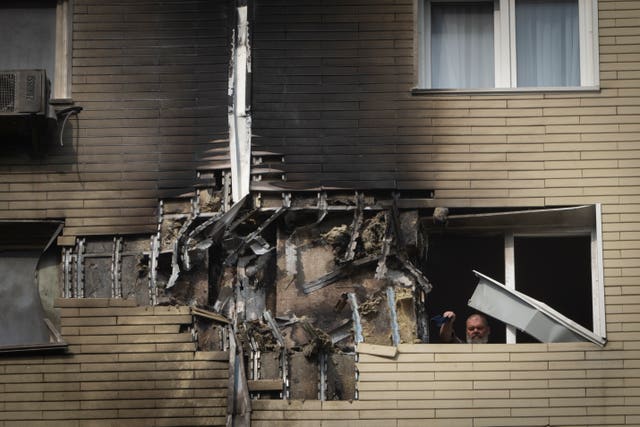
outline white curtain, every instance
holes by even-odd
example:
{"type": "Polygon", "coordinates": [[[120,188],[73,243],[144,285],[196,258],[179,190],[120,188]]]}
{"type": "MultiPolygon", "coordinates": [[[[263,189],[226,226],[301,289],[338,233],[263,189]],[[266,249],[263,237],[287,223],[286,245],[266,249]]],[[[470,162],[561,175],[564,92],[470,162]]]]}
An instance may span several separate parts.
{"type": "Polygon", "coordinates": [[[493,2],[469,3],[453,3],[448,4],[438,3],[432,3],[431,14],[431,88],[490,88],[495,87],[494,68],[493,2]]]}
{"type": "Polygon", "coordinates": [[[580,86],[580,75],[578,9],[578,0],[516,0],[516,37],[517,87],[529,87],[580,86]]]}

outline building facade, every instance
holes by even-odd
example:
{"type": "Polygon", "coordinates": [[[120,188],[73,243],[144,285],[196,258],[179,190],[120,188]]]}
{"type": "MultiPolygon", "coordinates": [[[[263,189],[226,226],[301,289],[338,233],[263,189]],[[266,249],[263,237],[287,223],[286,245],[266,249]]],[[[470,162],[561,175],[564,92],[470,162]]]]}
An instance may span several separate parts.
{"type": "Polygon", "coordinates": [[[4,301],[21,301],[4,310],[14,325],[25,311],[56,326],[25,342],[12,326],[4,329],[0,415],[1,425],[140,425],[183,425],[249,423],[255,425],[614,426],[640,424],[639,348],[640,150],[636,149],[640,106],[640,6],[632,1],[611,0],[454,2],[421,0],[288,2],[126,1],[62,0],[2,7],[10,32],[4,69],[46,69],[52,102],[35,115],[4,111],[0,117],[5,153],[0,160],[0,216],[4,301]],[[478,279],[473,269],[506,286],[509,296],[494,309],[479,302],[472,307],[491,314],[491,344],[442,344],[430,317],[454,308],[458,336],[478,279]],[[577,333],[576,339],[541,336],[535,331],[539,314],[577,333]],[[16,45],[16,40],[39,47],[33,61],[16,45]],[[533,311],[530,319],[518,317],[517,299],[533,311]],[[47,57],[41,40],[55,40],[47,57]]]}

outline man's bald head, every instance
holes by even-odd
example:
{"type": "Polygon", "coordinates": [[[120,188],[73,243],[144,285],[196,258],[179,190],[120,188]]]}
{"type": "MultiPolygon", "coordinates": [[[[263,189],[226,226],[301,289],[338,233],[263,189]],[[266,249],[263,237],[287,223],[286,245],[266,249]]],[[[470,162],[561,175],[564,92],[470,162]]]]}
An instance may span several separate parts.
{"type": "Polygon", "coordinates": [[[483,343],[487,343],[490,333],[490,329],[487,318],[483,314],[476,313],[468,317],[466,323],[466,337],[467,343],[478,344],[483,343]]]}

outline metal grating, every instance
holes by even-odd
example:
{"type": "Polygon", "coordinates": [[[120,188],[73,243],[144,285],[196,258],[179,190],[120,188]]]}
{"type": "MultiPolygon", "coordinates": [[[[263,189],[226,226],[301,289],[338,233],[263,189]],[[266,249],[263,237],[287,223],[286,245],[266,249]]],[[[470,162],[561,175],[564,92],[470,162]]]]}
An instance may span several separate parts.
{"type": "Polygon", "coordinates": [[[15,108],[15,83],[16,77],[15,73],[0,73],[0,112],[13,112],[15,108]]]}

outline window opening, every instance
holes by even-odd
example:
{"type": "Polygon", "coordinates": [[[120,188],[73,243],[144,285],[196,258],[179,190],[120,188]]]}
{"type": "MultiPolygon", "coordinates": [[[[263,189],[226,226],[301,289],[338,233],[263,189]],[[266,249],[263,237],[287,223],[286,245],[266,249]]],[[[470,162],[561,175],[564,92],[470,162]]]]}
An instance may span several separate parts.
{"type": "Polygon", "coordinates": [[[72,18],[73,0],[12,0],[1,2],[0,7],[0,44],[3,54],[0,58],[0,70],[45,70],[48,79],[51,83],[51,89],[52,99],[58,102],[71,102],[71,55],[72,33],[72,18]]]}
{"type": "Polygon", "coordinates": [[[43,277],[38,277],[39,265],[42,257],[48,250],[62,229],[62,223],[57,221],[13,221],[0,223],[0,286],[0,352],[43,350],[67,347],[54,326],[55,320],[50,318],[51,310],[45,310],[41,302],[39,285],[45,287],[47,292],[56,292],[58,275],[47,271],[43,277]]]}
{"type": "Polygon", "coordinates": [[[516,29],[517,87],[524,87],[580,86],[580,62],[578,14],[578,0],[517,0],[515,4],[516,29]]]}
{"type": "Polygon", "coordinates": [[[494,83],[494,66],[493,7],[492,3],[433,3],[431,11],[431,65],[432,87],[437,88],[449,88],[453,87],[464,88],[491,87],[494,83]]]}
{"type": "MultiPolygon", "coordinates": [[[[589,236],[546,236],[540,237],[528,236],[526,237],[515,237],[515,276],[516,290],[525,294],[552,307],[577,323],[588,329],[593,329],[593,321],[591,307],[592,296],[591,289],[591,260],[590,249],[591,241],[589,236]]],[[[518,332],[517,342],[538,342],[523,332],[518,332]]]]}
{"type": "Polygon", "coordinates": [[[597,0],[496,0],[492,1],[418,0],[417,41],[419,67],[418,84],[419,88],[459,90],[514,89],[594,88],[598,86],[599,70],[597,23],[597,0]]]}
{"type": "Polygon", "coordinates": [[[0,62],[0,69],[7,70],[32,69],[45,69],[48,78],[53,82],[55,78],[56,1],[19,1],[2,5],[2,13],[0,13],[0,43],[3,52],[0,62]]]}
{"type": "MultiPolygon", "coordinates": [[[[489,235],[473,235],[451,234],[430,234],[428,238],[428,249],[425,267],[425,275],[434,286],[427,298],[427,307],[429,318],[451,309],[457,314],[456,329],[459,337],[464,337],[464,318],[476,311],[468,306],[467,301],[472,294],[477,282],[473,270],[485,271],[494,277],[504,280],[503,236],[497,234],[489,235]]],[[[492,330],[489,341],[496,343],[505,342],[505,329],[503,323],[495,319],[490,319],[492,330]]],[[[431,324],[430,336],[436,343],[439,335],[437,328],[433,329],[435,325],[431,324]]]]}
{"type": "MultiPolygon", "coordinates": [[[[533,311],[543,306],[564,319],[560,323],[588,331],[577,335],[601,344],[606,337],[604,316],[600,219],[600,207],[595,204],[575,207],[505,211],[464,214],[451,210],[445,224],[426,218],[422,225],[428,241],[425,269],[425,273],[433,283],[433,290],[429,296],[428,309],[431,317],[448,310],[454,310],[460,320],[474,312],[465,304],[474,291],[478,279],[469,278],[473,269],[498,282],[516,295],[513,299],[525,301],[525,305],[533,303],[533,311]]],[[[505,323],[491,321],[492,331],[490,342],[538,342],[538,340],[513,328],[519,324],[502,319],[505,323]],[[512,325],[504,329],[501,325],[512,325]]],[[[560,336],[565,338],[573,335],[562,332],[560,336]]],[[[462,328],[462,322],[458,321],[455,328],[462,328]]]]}

